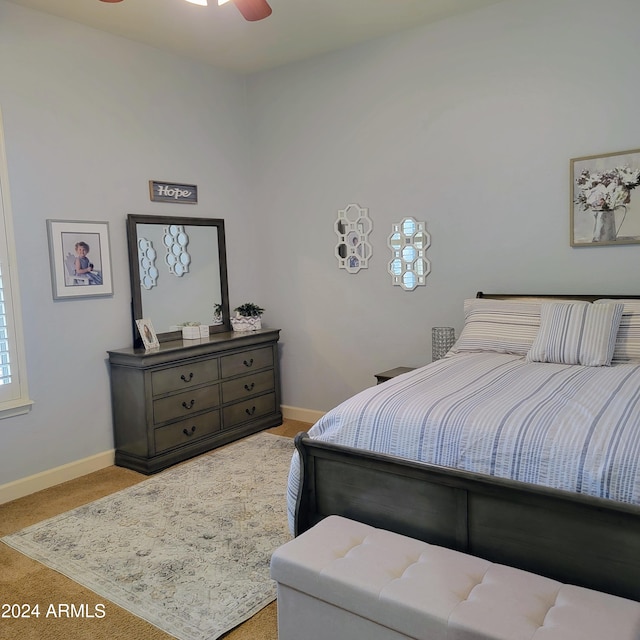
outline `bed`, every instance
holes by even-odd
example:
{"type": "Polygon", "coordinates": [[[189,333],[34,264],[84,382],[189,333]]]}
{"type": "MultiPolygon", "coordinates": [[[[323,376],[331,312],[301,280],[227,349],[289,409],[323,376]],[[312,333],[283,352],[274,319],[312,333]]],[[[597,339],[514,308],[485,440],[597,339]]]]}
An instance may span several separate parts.
{"type": "Polygon", "coordinates": [[[567,582],[640,601],[640,296],[553,296],[479,295],[465,302],[465,326],[457,342],[445,358],[365,390],[331,410],[306,433],[298,434],[288,483],[288,507],[291,529],[297,536],[331,513],[567,582]]]}

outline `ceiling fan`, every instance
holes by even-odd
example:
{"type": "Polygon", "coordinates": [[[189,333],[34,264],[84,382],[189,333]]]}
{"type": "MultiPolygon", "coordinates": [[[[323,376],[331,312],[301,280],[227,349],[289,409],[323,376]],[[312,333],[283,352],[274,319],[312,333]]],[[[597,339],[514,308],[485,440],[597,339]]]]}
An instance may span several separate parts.
{"type": "MultiPolygon", "coordinates": [[[[251,21],[258,21],[268,17],[272,13],[272,9],[266,0],[231,0],[235,5],[246,20],[251,21]]],[[[192,3],[207,6],[207,0],[186,0],[192,3]]],[[[102,2],[113,3],[120,2],[123,0],[101,0],[102,2]]],[[[230,0],[218,0],[218,5],[222,5],[230,0]]]]}

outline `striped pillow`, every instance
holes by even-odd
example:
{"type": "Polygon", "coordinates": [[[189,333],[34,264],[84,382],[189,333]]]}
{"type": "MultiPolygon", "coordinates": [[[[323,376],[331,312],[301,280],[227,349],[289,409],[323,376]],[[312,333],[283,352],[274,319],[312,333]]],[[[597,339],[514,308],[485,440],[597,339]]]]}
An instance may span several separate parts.
{"type": "Polygon", "coordinates": [[[539,331],[527,356],[527,361],[590,366],[607,366],[611,364],[624,305],[620,304],[604,304],[592,305],[560,303],[546,303],[541,305],[541,321],[539,331]]]}
{"type": "Polygon", "coordinates": [[[449,353],[494,351],[492,352],[525,355],[529,350],[539,330],[541,301],[519,301],[473,298],[464,301],[465,324],[459,338],[449,353]]]}
{"type": "Polygon", "coordinates": [[[613,357],[613,362],[626,362],[632,360],[640,360],[640,300],[636,299],[623,300],[603,299],[595,301],[595,304],[624,303],[624,308],[617,336],[613,357]]]}

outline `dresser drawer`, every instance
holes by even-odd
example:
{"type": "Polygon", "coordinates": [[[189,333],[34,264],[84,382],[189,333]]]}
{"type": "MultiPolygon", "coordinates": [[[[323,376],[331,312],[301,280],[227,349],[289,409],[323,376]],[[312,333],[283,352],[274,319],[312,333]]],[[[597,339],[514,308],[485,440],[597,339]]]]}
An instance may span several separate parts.
{"type": "Polygon", "coordinates": [[[271,347],[265,347],[245,351],[227,356],[221,357],[221,365],[222,377],[225,378],[245,373],[249,373],[251,371],[273,366],[273,351],[271,347]]]}
{"type": "Polygon", "coordinates": [[[178,446],[194,442],[219,431],[221,427],[219,410],[216,410],[161,427],[154,429],[155,443],[155,450],[156,454],[160,453],[178,446]]]}
{"type": "Polygon", "coordinates": [[[222,383],[222,402],[226,403],[245,398],[274,389],[274,374],[273,370],[270,370],[246,376],[222,383]]]}
{"type": "Polygon", "coordinates": [[[214,358],[201,361],[152,372],[151,376],[152,382],[153,395],[159,395],[170,392],[177,391],[214,381],[218,379],[218,359],[214,358]]]}
{"type": "Polygon", "coordinates": [[[274,413],[276,410],[275,393],[271,393],[244,401],[230,406],[223,409],[224,428],[227,429],[250,420],[274,413]]]}
{"type": "Polygon", "coordinates": [[[156,424],[178,418],[184,418],[201,411],[214,408],[219,405],[219,384],[193,389],[171,396],[154,400],[153,405],[153,419],[156,424]]]}

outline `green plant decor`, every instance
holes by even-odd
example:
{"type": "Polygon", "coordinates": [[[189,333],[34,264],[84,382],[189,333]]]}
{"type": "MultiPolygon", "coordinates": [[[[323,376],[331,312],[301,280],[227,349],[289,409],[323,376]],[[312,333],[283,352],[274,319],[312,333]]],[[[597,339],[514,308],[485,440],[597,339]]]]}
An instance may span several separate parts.
{"type": "Polygon", "coordinates": [[[264,313],[264,309],[253,303],[245,303],[233,309],[237,314],[244,317],[260,317],[264,313]]]}

